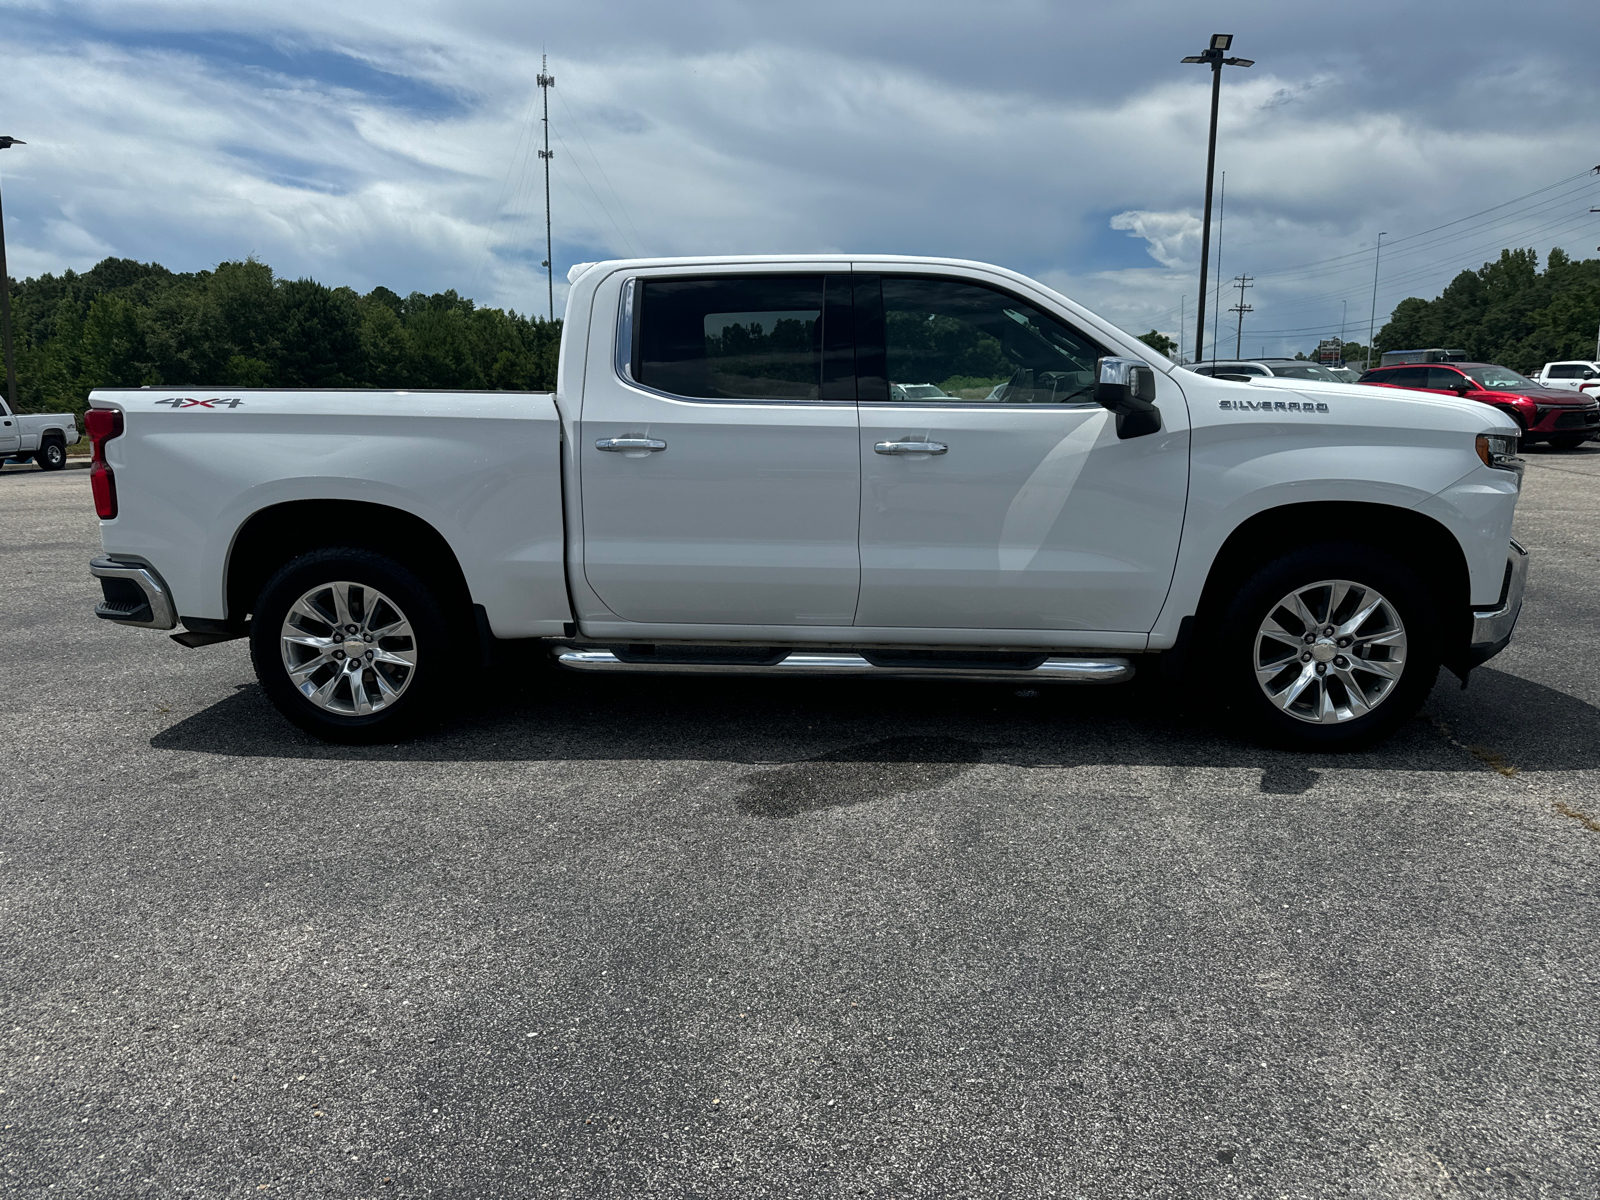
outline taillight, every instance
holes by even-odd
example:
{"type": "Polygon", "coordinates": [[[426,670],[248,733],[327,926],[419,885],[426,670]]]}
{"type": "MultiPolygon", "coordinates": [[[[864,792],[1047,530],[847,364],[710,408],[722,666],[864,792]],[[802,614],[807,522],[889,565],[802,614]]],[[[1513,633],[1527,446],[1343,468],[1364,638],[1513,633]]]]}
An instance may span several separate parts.
{"type": "Polygon", "coordinates": [[[123,433],[123,413],[116,409],[89,409],[85,415],[85,426],[91,441],[92,457],[90,480],[97,513],[101,519],[115,519],[118,509],[114,473],[105,458],[105,443],[123,433]]]}

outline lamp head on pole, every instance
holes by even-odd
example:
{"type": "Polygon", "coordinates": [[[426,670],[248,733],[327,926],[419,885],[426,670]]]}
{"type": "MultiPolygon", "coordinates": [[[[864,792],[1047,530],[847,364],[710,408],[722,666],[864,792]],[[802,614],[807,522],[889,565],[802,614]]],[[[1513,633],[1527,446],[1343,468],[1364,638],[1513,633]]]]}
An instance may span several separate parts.
{"type": "Polygon", "coordinates": [[[27,143],[20,139],[9,136],[0,136],[0,149],[7,149],[14,145],[27,143]]]}
{"type": "Polygon", "coordinates": [[[1203,63],[1216,68],[1222,65],[1232,65],[1248,67],[1254,65],[1254,60],[1239,58],[1229,58],[1223,57],[1231,46],[1234,34],[1213,34],[1208,47],[1201,55],[1184,57],[1180,62],[1187,63],[1203,63]]]}

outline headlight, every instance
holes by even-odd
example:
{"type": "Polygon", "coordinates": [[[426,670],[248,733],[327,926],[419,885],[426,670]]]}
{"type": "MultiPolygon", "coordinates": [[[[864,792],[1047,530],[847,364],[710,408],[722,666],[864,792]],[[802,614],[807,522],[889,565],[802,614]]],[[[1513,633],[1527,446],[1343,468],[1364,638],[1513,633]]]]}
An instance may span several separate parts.
{"type": "Polygon", "coordinates": [[[1523,467],[1523,460],[1517,456],[1518,440],[1517,435],[1505,433],[1477,434],[1476,443],[1476,452],[1483,463],[1489,467],[1514,471],[1520,471],[1523,467]]]}

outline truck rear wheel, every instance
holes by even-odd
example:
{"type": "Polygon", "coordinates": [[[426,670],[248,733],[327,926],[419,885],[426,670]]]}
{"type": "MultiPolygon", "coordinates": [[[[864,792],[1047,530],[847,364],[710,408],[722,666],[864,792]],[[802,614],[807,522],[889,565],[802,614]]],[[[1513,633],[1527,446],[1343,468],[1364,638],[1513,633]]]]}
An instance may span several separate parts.
{"type": "Polygon", "coordinates": [[[251,654],[258,679],[273,704],[291,723],[324,740],[346,743],[393,741],[408,735],[433,710],[449,685],[455,656],[444,614],[436,598],[413,571],[389,557],[358,548],[328,548],[302,555],[281,568],[264,587],[254,608],[251,624],[251,654]]]}
{"type": "Polygon", "coordinates": [[[1246,716],[1248,731],[1273,742],[1304,750],[1355,748],[1387,736],[1417,711],[1436,679],[1441,660],[1438,601],[1412,569],[1377,548],[1354,543],[1328,543],[1298,549],[1262,567],[1237,593],[1221,617],[1214,669],[1220,670],[1235,712],[1246,716]]]}
{"type": "Polygon", "coordinates": [[[51,471],[62,469],[66,462],[66,453],[64,443],[56,438],[51,438],[44,441],[33,457],[42,470],[51,471]]]}

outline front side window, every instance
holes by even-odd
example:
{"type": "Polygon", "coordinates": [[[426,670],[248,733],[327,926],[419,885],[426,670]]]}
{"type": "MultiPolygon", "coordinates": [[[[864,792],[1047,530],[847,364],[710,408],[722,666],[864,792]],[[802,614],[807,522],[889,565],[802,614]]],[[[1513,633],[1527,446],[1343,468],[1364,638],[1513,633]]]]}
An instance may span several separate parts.
{"type": "Polygon", "coordinates": [[[881,282],[889,398],[901,402],[1083,403],[1092,400],[1095,361],[1107,352],[1102,346],[1031,305],[996,289],[960,281],[920,277],[884,277],[881,282]]]}
{"type": "Polygon", "coordinates": [[[1548,378],[1567,379],[1580,378],[1582,369],[1581,364],[1573,363],[1564,363],[1551,366],[1548,371],[1548,378]]]}
{"type": "Polygon", "coordinates": [[[1431,390],[1457,390],[1467,382],[1461,372],[1450,368],[1431,367],[1428,369],[1426,387],[1431,390]]]}
{"type": "Polygon", "coordinates": [[[1519,390],[1539,387],[1533,381],[1507,368],[1496,366],[1475,366],[1463,368],[1463,372],[1487,390],[1519,390]]]}
{"type": "Polygon", "coordinates": [[[811,400],[830,398],[831,384],[848,383],[851,310],[847,278],[811,274],[638,280],[631,373],[637,382],[677,396],[708,399],[811,400]],[[833,380],[842,369],[845,380],[833,380]]]}

